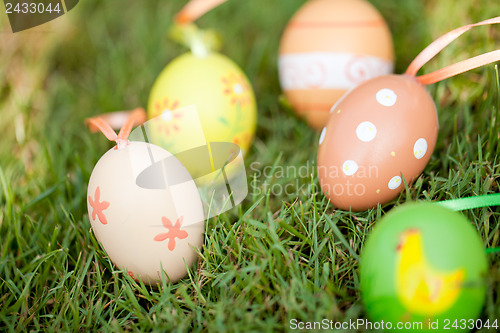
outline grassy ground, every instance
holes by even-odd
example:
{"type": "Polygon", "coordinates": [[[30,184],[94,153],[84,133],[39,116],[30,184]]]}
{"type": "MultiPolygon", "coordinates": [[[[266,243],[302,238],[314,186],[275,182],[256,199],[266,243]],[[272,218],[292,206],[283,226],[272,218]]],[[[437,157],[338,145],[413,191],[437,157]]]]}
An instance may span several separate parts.
{"type": "MultiPolygon", "coordinates": [[[[358,254],[374,223],[394,206],[416,199],[437,201],[452,198],[498,192],[500,172],[500,124],[497,120],[499,103],[494,66],[488,66],[429,87],[439,109],[440,129],[436,150],[422,176],[396,200],[383,207],[353,214],[333,209],[319,191],[314,165],[318,135],[280,106],[276,62],[279,37],[286,23],[304,0],[268,1],[231,1],[199,20],[200,26],[218,29],[226,42],[222,51],[241,65],[254,85],[259,105],[259,124],[254,144],[246,159],[252,191],[241,207],[208,221],[198,264],[180,283],[162,285],[159,289],[143,287],[115,268],[93,239],[86,211],[86,185],[96,161],[111,145],[102,135],[91,135],[83,124],[84,118],[102,112],[146,105],[149,90],[160,69],[184,50],[164,37],[173,15],[185,1],[84,1],[60,21],[67,21],[62,33],[58,25],[12,36],[5,25],[1,38],[0,117],[0,330],[56,330],[65,331],[88,330],[184,331],[190,329],[216,331],[286,331],[291,318],[310,321],[326,318],[337,321],[366,316],[359,297],[358,254]],[[309,177],[298,177],[276,172],[286,167],[309,165],[309,177]],[[294,191],[276,195],[280,185],[294,183],[294,191]],[[267,176],[257,175],[267,167],[267,176]]],[[[421,1],[373,0],[393,30],[397,57],[396,70],[400,73],[426,44],[452,28],[498,15],[500,4],[495,0],[421,1]]],[[[470,31],[425,67],[426,72],[499,47],[500,26],[470,31]]],[[[499,208],[474,209],[464,213],[478,229],[486,247],[500,246],[499,208]]],[[[500,254],[490,254],[489,286],[482,318],[500,319],[500,254]]]]}

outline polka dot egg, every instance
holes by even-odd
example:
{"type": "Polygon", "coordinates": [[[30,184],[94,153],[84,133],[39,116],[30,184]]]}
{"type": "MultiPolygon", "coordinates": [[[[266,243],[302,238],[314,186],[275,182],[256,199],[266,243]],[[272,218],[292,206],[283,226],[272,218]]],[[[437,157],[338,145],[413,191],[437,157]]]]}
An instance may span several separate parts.
{"type": "Polygon", "coordinates": [[[404,188],[403,176],[408,184],[422,172],[429,160],[437,140],[438,122],[435,105],[431,97],[425,89],[414,77],[407,75],[388,75],[378,77],[365,82],[345,95],[330,111],[330,118],[320,135],[318,157],[318,172],[322,190],[337,208],[349,210],[365,210],[394,199],[404,188]]]}

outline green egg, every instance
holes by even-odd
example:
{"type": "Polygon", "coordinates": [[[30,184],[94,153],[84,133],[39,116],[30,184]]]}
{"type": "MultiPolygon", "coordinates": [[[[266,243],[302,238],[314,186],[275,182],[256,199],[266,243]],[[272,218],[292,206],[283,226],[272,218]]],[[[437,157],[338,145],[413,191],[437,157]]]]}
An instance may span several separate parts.
{"type": "Polygon", "coordinates": [[[480,314],[485,300],[487,263],[487,259],[482,241],[473,225],[461,214],[440,206],[428,203],[414,203],[404,205],[391,211],[377,224],[367,240],[362,252],[360,270],[362,300],[371,323],[383,321],[394,329],[401,328],[413,331],[449,332],[458,327],[460,331],[468,331],[471,324],[480,314]],[[412,326],[421,323],[422,327],[412,326]]]}

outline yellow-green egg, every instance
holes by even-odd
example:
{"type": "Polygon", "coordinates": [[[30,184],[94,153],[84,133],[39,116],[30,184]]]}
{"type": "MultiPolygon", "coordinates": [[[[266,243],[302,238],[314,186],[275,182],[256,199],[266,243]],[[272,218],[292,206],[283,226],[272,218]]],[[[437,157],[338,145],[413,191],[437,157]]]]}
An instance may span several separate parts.
{"type": "Polygon", "coordinates": [[[190,122],[178,108],[194,104],[197,108],[206,142],[232,142],[240,146],[243,152],[247,152],[255,134],[257,111],[254,93],[249,80],[243,72],[232,60],[218,53],[212,52],[205,56],[198,56],[191,53],[186,53],[176,58],[165,67],[156,80],[151,90],[148,105],[148,115],[150,119],[159,116],[163,119],[152,133],[154,142],[171,151],[180,151],[197,146],[185,140],[189,140],[190,122]]]}

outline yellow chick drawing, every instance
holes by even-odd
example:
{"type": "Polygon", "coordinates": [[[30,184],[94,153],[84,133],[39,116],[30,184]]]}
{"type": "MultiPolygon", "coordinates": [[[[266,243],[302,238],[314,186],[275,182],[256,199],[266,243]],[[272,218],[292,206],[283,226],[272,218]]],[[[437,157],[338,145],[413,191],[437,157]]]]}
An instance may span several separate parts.
{"type": "Polygon", "coordinates": [[[436,269],[429,264],[425,256],[423,248],[423,244],[420,231],[416,229],[409,229],[402,233],[400,241],[397,248],[396,284],[398,297],[411,313],[429,316],[435,316],[445,311],[454,304],[459,295],[461,286],[465,275],[463,268],[447,272],[436,269]]]}

